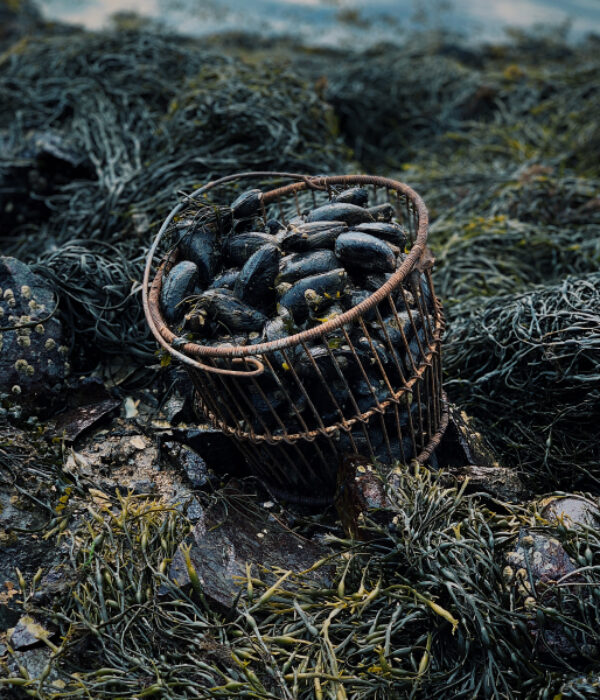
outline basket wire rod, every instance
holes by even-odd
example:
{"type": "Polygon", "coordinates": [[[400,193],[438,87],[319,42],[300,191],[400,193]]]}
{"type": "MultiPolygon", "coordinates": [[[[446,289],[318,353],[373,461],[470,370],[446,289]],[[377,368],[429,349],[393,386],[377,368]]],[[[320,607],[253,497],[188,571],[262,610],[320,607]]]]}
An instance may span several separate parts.
{"type": "Polygon", "coordinates": [[[250,418],[247,417],[240,402],[236,401],[238,407],[244,421],[246,421],[249,427],[249,433],[253,438],[257,435],[254,419],[259,422],[263,432],[263,436],[266,442],[271,443],[273,436],[271,430],[261,414],[256,409],[251,400],[248,396],[248,392],[241,385],[236,377],[232,377],[231,382],[236,391],[230,392],[230,396],[241,395],[250,413],[250,418]]]}
{"type": "MultiPolygon", "coordinates": [[[[412,366],[412,372],[416,374],[419,362],[416,362],[411,349],[411,343],[407,338],[404,332],[404,328],[402,324],[400,324],[400,320],[396,312],[398,319],[399,326],[406,348],[407,355],[410,359],[410,362],[412,366]]],[[[400,286],[399,288],[403,301],[406,312],[405,312],[409,319],[414,334],[418,339],[418,329],[417,329],[412,316],[404,287],[400,286]]],[[[392,308],[396,309],[395,305],[392,298],[392,308]]]]}
{"type": "Polygon", "coordinates": [[[370,334],[365,324],[363,317],[359,317],[358,322],[363,333],[366,338],[369,345],[375,361],[381,374],[382,378],[391,397],[394,395],[394,390],[391,384],[380,357],[374,345],[370,334]]]}
{"type": "Polygon", "coordinates": [[[318,424],[318,429],[324,431],[326,427],[322,420],[319,412],[316,408],[304,385],[298,376],[292,361],[285,349],[281,351],[284,357],[287,366],[289,367],[289,371],[294,379],[299,389],[304,396],[310,409],[314,415],[318,424]]]}
{"type": "MultiPolygon", "coordinates": [[[[346,378],[344,373],[340,367],[338,360],[334,353],[331,351],[326,335],[323,338],[323,345],[329,356],[338,376],[343,384],[344,389],[348,396],[354,410],[354,415],[359,415],[361,412],[355,399],[354,394],[346,378]]],[[[343,419],[343,429],[347,430],[349,426],[345,418],[343,419]]]]}
{"type": "Polygon", "coordinates": [[[321,381],[331,401],[335,411],[339,413],[341,421],[345,423],[345,419],[343,411],[336,398],[329,386],[329,382],[325,378],[321,370],[315,360],[304,340],[301,344],[305,352],[314,371],[321,381]]]}
{"type": "MultiPolygon", "coordinates": [[[[265,439],[269,440],[271,433],[260,416],[258,416],[251,402],[246,395],[246,392],[241,389],[236,377],[231,376],[231,382],[222,377],[222,385],[229,397],[233,406],[237,412],[237,418],[236,422],[239,430],[239,422],[242,421],[248,426],[248,431],[253,438],[256,434],[251,416],[253,414],[257,418],[265,432],[265,439]],[[240,394],[246,405],[250,408],[250,417],[246,412],[242,404],[237,397],[240,394]],[[230,383],[234,387],[233,391],[230,383]]],[[[216,388],[216,396],[223,395],[216,388]]],[[[210,359],[215,363],[214,357],[210,359]]]]}
{"type": "MultiPolygon", "coordinates": [[[[391,310],[396,322],[404,346],[402,350],[408,360],[408,364],[412,365],[412,375],[416,373],[417,369],[410,351],[410,346],[404,330],[404,325],[402,322],[395,303],[392,296],[390,294],[389,302],[391,310]]],[[[410,382],[404,377],[404,387],[407,388],[410,382]]],[[[405,307],[406,305],[406,300],[404,296],[405,307]]]]}
{"type": "Polygon", "coordinates": [[[379,307],[377,305],[376,312],[377,320],[387,343],[388,348],[392,357],[400,378],[401,383],[405,386],[406,382],[404,375],[398,356],[398,352],[391,339],[386,325],[381,315],[379,307]]]}
{"type": "Polygon", "coordinates": [[[259,383],[257,382],[256,378],[252,377],[251,380],[252,384],[253,384],[268,408],[275,421],[284,432],[286,432],[286,428],[280,416],[278,411],[276,411],[271,402],[267,397],[259,383]]]}
{"type": "Polygon", "coordinates": [[[417,446],[415,438],[415,432],[412,415],[411,408],[411,401],[409,401],[409,396],[408,392],[405,396],[405,402],[407,413],[409,432],[413,448],[413,455],[418,453],[417,446]]]}
{"type": "Polygon", "coordinates": [[[354,347],[346,328],[342,325],[342,331],[359,369],[370,391],[376,406],[376,410],[381,411],[381,404],[373,386],[363,365],[354,347]]]}
{"type": "MultiPolygon", "coordinates": [[[[306,457],[302,450],[295,449],[296,455],[296,460],[302,463],[305,468],[298,470],[298,465],[289,453],[287,442],[268,460],[272,464],[276,464],[280,473],[283,475],[283,480],[288,482],[290,474],[294,474],[305,487],[310,487],[319,476],[315,471],[306,457]],[[284,459],[287,466],[280,464],[284,459]]],[[[292,450],[297,446],[293,445],[292,450]]]]}
{"type": "MultiPolygon", "coordinates": [[[[277,372],[273,366],[267,354],[262,358],[265,364],[273,376],[280,390],[283,394],[287,402],[291,408],[296,418],[300,423],[304,431],[308,432],[309,430],[308,426],[305,421],[295,402],[290,395],[286,387],[285,382],[282,382],[277,372]]],[[[288,434],[287,428],[284,428],[284,435],[288,434]]]]}
{"type": "Polygon", "coordinates": [[[422,386],[422,382],[418,381],[415,385],[416,400],[417,406],[417,413],[419,433],[419,438],[420,448],[423,449],[424,447],[424,429],[423,412],[422,391],[421,393],[422,386]]]}
{"type": "MultiPolygon", "coordinates": [[[[226,393],[229,398],[226,402],[223,398],[219,399],[215,398],[216,402],[219,407],[224,404],[227,409],[234,417],[233,421],[236,427],[236,431],[240,431],[240,422],[245,423],[250,434],[254,434],[254,430],[251,418],[246,412],[236,395],[236,391],[233,391],[228,380],[224,377],[217,375],[219,379],[211,379],[212,391],[215,397],[223,397],[226,393]],[[219,389],[219,380],[223,389],[219,389]]],[[[211,364],[216,364],[215,358],[211,358],[211,364]]],[[[243,398],[247,402],[245,394],[243,394],[243,398]]],[[[231,383],[235,378],[231,376],[231,383]]]]}
{"type": "Polygon", "coordinates": [[[396,431],[398,435],[399,444],[403,463],[406,464],[407,460],[404,444],[403,432],[401,426],[401,422],[399,408],[398,404],[394,404],[394,415],[396,427],[396,431]]]}
{"type": "Polygon", "coordinates": [[[237,426],[238,422],[238,417],[232,409],[229,403],[218,400],[219,390],[211,373],[205,373],[194,370],[191,376],[195,379],[194,383],[209,411],[213,413],[217,418],[226,424],[230,423],[237,426]],[[228,421],[225,414],[222,409],[224,406],[231,419],[228,421]]]}
{"type": "Polygon", "coordinates": [[[418,285],[413,278],[413,274],[411,273],[409,282],[413,296],[415,300],[417,309],[421,323],[421,327],[424,329],[425,337],[428,347],[431,347],[433,341],[433,337],[430,324],[430,318],[426,309],[421,288],[421,280],[420,275],[418,285]]]}

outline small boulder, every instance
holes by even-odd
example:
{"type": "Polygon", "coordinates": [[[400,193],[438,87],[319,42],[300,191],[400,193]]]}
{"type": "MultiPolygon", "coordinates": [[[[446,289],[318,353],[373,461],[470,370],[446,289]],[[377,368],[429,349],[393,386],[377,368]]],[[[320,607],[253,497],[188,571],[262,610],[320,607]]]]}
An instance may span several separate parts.
{"type": "Polygon", "coordinates": [[[15,258],[1,257],[0,265],[0,394],[9,405],[16,404],[32,410],[47,411],[53,403],[52,398],[58,395],[65,377],[69,374],[68,349],[64,344],[61,324],[54,312],[57,301],[56,296],[46,281],[31,272],[28,266],[15,258]]]}

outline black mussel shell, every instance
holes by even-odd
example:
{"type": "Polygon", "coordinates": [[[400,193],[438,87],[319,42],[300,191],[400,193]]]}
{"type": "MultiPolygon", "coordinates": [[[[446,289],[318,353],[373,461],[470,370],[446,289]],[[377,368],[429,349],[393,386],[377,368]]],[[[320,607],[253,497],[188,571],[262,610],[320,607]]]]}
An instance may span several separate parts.
{"type": "Polygon", "coordinates": [[[185,260],[175,265],[163,281],[160,298],[162,311],[164,315],[165,319],[168,323],[176,323],[183,315],[184,309],[181,303],[186,297],[193,293],[198,281],[198,269],[195,263],[185,260]]]}
{"type": "Polygon", "coordinates": [[[305,292],[310,289],[316,294],[332,300],[339,298],[347,282],[347,275],[343,268],[338,268],[329,272],[313,275],[302,279],[294,283],[283,295],[280,300],[280,305],[289,309],[297,323],[303,323],[309,315],[309,308],[306,302],[305,292]]]}
{"type": "Polygon", "coordinates": [[[352,187],[354,188],[347,189],[332,197],[332,203],[345,203],[352,204],[357,206],[364,207],[367,205],[369,196],[368,192],[365,188],[359,187],[352,187]]]}
{"type": "Polygon", "coordinates": [[[281,239],[281,247],[287,252],[294,252],[313,251],[316,249],[333,249],[336,240],[339,234],[347,230],[347,226],[344,222],[332,221],[328,221],[320,222],[303,223],[296,225],[290,225],[289,229],[281,239]]]}
{"type": "Polygon", "coordinates": [[[222,329],[230,333],[240,331],[253,331],[260,332],[268,318],[259,311],[249,306],[234,296],[229,290],[217,289],[212,289],[205,292],[197,298],[195,310],[203,310],[207,312],[208,316],[221,325],[222,329]]]}
{"type": "Polygon", "coordinates": [[[335,255],[347,266],[372,271],[391,272],[395,270],[396,260],[394,253],[387,243],[371,235],[354,231],[341,234],[337,238],[335,246],[335,255]]]}
{"type": "Polygon", "coordinates": [[[276,283],[287,282],[292,283],[304,277],[331,271],[339,266],[339,262],[333,251],[329,250],[317,250],[310,252],[294,253],[286,256],[281,259],[280,268],[276,283]]]}
{"type": "Polygon", "coordinates": [[[406,232],[399,224],[382,222],[358,224],[354,230],[369,234],[386,241],[395,245],[403,251],[405,249],[407,241],[407,236],[406,232]]]}
{"type": "Polygon", "coordinates": [[[242,193],[231,203],[230,207],[233,212],[233,216],[237,219],[247,218],[256,215],[261,208],[261,204],[263,197],[263,192],[258,189],[251,189],[242,193]]]}
{"type": "Polygon", "coordinates": [[[253,231],[235,234],[227,238],[223,243],[223,253],[233,265],[243,266],[247,259],[263,246],[267,244],[273,245],[277,245],[277,239],[273,236],[266,233],[253,231]]]}
{"type": "Polygon", "coordinates": [[[285,224],[276,219],[269,219],[266,223],[265,228],[265,232],[272,235],[276,235],[286,230],[285,224]]]}
{"type": "Polygon", "coordinates": [[[219,287],[233,290],[236,281],[240,274],[240,270],[237,268],[232,268],[222,272],[215,277],[209,287],[211,289],[219,287]]]}
{"type": "Polygon", "coordinates": [[[234,287],[234,291],[237,297],[248,304],[260,309],[267,310],[273,305],[275,296],[274,283],[279,271],[279,264],[281,253],[278,247],[270,244],[266,244],[256,251],[246,262],[239,275],[234,287]]]}
{"type": "Polygon", "coordinates": [[[394,207],[389,203],[383,203],[385,204],[376,205],[367,209],[367,210],[372,216],[375,221],[382,222],[391,222],[395,214],[394,207]]]}
{"type": "Polygon", "coordinates": [[[311,211],[306,218],[307,222],[328,221],[340,221],[344,222],[349,226],[353,226],[362,223],[375,221],[374,217],[370,214],[368,210],[354,204],[342,203],[336,203],[334,202],[317,208],[311,211]]]}
{"type": "Polygon", "coordinates": [[[183,258],[196,264],[198,271],[198,284],[203,288],[207,286],[213,277],[220,263],[220,253],[218,241],[218,234],[212,228],[205,226],[200,226],[202,227],[190,229],[181,237],[179,245],[179,250],[183,258]]]}

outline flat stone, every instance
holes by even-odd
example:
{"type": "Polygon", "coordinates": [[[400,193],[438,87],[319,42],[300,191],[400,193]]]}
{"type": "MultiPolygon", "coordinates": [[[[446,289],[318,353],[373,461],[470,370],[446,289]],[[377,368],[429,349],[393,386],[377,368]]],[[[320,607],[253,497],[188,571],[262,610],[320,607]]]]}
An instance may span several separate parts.
{"type": "Polygon", "coordinates": [[[539,504],[539,508],[541,517],[553,523],[561,522],[568,529],[580,529],[583,527],[589,527],[596,528],[600,527],[600,510],[594,502],[582,496],[574,495],[567,495],[563,496],[551,496],[542,500],[539,504]]]}
{"type": "Polygon", "coordinates": [[[21,617],[17,624],[10,634],[9,639],[12,648],[16,650],[21,650],[29,648],[41,643],[43,643],[43,639],[50,637],[50,632],[28,615],[21,617]]]}
{"type": "Polygon", "coordinates": [[[489,494],[502,501],[517,503],[521,503],[526,499],[528,492],[520,478],[513,469],[502,467],[490,467],[474,465],[468,465],[453,473],[460,484],[468,479],[467,492],[481,491],[489,494]]]}
{"type": "MultiPolygon", "coordinates": [[[[555,655],[575,658],[580,656],[582,647],[587,648],[587,653],[596,654],[584,633],[576,632],[577,642],[574,642],[572,634],[568,634],[563,625],[557,620],[548,617],[541,627],[536,616],[538,607],[557,607],[557,596],[553,589],[554,584],[565,577],[571,584],[576,584],[582,579],[576,574],[577,568],[559,541],[545,534],[532,533],[524,528],[520,533],[516,547],[505,555],[505,567],[503,573],[505,585],[513,590],[525,613],[529,619],[528,626],[537,643],[540,656],[545,656],[550,652],[555,655]]],[[[564,613],[569,615],[569,606],[574,617],[578,615],[574,601],[560,605],[564,613]]]]}
{"type": "MultiPolygon", "coordinates": [[[[273,570],[300,572],[307,569],[328,553],[327,549],[301,537],[286,529],[266,511],[238,492],[232,492],[227,497],[205,511],[184,544],[191,545],[190,558],[201,583],[205,598],[219,608],[229,609],[233,606],[240,591],[240,578],[246,578],[246,561],[252,565],[252,575],[260,577],[267,585],[271,585],[280,577],[273,570]]],[[[170,578],[181,588],[191,591],[191,583],[180,547],[175,555],[169,574],[170,578]]],[[[321,587],[331,587],[333,574],[332,567],[322,566],[307,576],[321,587]]],[[[285,582],[284,587],[290,588],[294,583],[285,582]]]]}
{"type": "Polygon", "coordinates": [[[100,379],[87,378],[69,388],[67,396],[68,409],[57,417],[53,433],[69,442],[73,442],[84,432],[95,425],[103,418],[113,412],[120,406],[121,402],[111,396],[100,379]]]}
{"type": "Polygon", "coordinates": [[[523,528],[519,534],[517,544],[514,550],[506,554],[506,563],[516,571],[523,569],[530,572],[534,587],[547,585],[560,579],[567,574],[574,572],[577,568],[559,541],[544,534],[532,533],[523,528]]]}

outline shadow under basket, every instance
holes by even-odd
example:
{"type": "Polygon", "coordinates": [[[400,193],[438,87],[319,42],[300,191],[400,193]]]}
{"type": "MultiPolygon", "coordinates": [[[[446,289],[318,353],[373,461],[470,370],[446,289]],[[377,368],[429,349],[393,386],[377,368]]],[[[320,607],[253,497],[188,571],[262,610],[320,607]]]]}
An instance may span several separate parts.
{"type": "Polygon", "coordinates": [[[206,184],[177,206],[166,219],[148,255],[143,287],[144,307],[149,325],[160,346],[184,365],[195,388],[197,411],[234,440],[246,459],[250,472],[260,478],[270,491],[289,500],[316,504],[330,502],[335,494],[338,467],[344,457],[356,455],[385,464],[427,460],[439,442],[447,424],[447,406],[441,383],[441,338],[444,327],[442,310],[433,288],[431,255],[426,245],[428,218],[423,200],[407,185],[387,178],[364,175],[318,177],[270,172],[237,174],[206,184]],[[263,190],[261,217],[265,222],[275,217],[284,224],[308,209],[327,203],[337,192],[356,185],[368,189],[371,204],[392,204],[396,220],[404,226],[409,238],[406,257],[389,279],[366,300],[316,327],[277,340],[252,345],[206,346],[178,337],[163,319],[159,302],[163,276],[179,258],[176,247],[164,256],[150,285],[150,274],[159,242],[175,218],[193,203],[197,208],[211,189],[211,203],[222,204],[216,193],[223,189],[223,202],[231,201],[234,187],[251,179],[263,190]]]}

